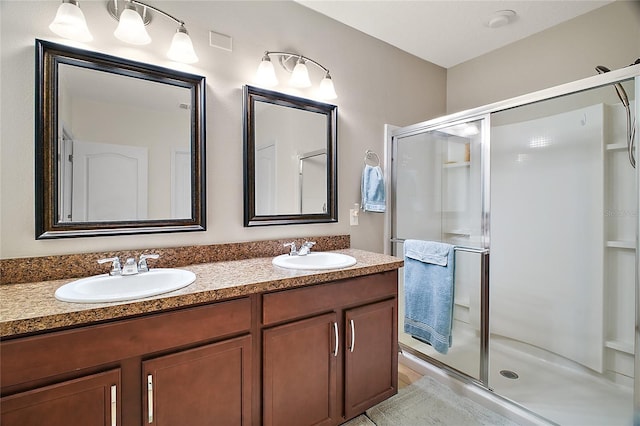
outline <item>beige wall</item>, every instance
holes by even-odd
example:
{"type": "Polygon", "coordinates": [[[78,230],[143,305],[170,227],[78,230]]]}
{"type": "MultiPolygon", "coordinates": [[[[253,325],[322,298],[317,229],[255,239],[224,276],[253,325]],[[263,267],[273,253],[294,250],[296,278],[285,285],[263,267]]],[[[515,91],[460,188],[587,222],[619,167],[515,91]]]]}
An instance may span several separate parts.
{"type": "MultiPolygon", "coordinates": [[[[361,169],[365,149],[372,149],[382,155],[384,123],[406,125],[441,115],[445,112],[446,70],[409,55],[292,2],[271,2],[165,1],[153,3],[186,22],[201,62],[182,69],[207,77],[207,232],[35,241],[34,232],[34,38],[65,42],[48,30],[60,1],[1,1],[0,5],[0,85],[2,92],[0,108],[0,258],[9,258],[86,252],[219,243],[321,235],[351,234],[353,247],[382,252],[383,215],[361,214],[359,227],[350,227],[348,213],[354,202],[359,202],[361,169]],[[264,50],[282,50],[298,52],[315,59],[330,69],[338,94],[338,135],[339,223],[251,228],[243,228],[242,137],[242,85],[251,83],[264,50]],[[210,29],[233,37],[233,52],[208,46],[208,33],[210,29]]],[[[157,16],[149,28],[153,43],[141,48],[124,45],[111,35],[117,23],[107,14],[104,1],[81,1],[95,40],[80,47],[162,66],[173,67],[164,55],[176,26],[168,20],[157,16]]]]}
{"type": "Polygon", "coordinates": [[[448,69],[447,74],[447,113],[453,113],[595,75],[595,65],[603,65],[613,70],[629,65],[640,57],[640,1],[619,0],[613,3],[502,48],[448,69]]]}

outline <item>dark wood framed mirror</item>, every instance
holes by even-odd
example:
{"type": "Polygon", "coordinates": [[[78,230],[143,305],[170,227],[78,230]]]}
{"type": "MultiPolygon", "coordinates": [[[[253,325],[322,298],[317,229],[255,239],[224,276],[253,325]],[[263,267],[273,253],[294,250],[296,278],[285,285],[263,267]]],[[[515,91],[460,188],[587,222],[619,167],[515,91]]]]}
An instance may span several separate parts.
{"type": "Polygon", "coordinates": [[[205,77],[40,40],[36,40],[36,124],[35,129],[36,239],[170,232],[201,231],[206,230],[205,151],[205,77]]]}
{"type": "Polygon", "coordinates": [[[244,226],[254,226],[337,222],[337,106],[247,85],[243,88],[244,162],[244,226]]]}

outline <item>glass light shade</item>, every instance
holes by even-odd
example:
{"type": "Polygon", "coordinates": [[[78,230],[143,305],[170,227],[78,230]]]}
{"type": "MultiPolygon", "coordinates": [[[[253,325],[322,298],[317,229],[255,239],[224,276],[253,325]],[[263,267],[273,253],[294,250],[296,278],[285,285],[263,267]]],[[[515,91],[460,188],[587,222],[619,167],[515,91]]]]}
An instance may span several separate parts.
{"type": "Polygon", "coordinates": [[[276,86],[278,84],[278,80],[275,73],[274,67],[269,57],[265,56],[260,63],[257,71],[255,79],[257,83],[263,86],[270,87],[276,86]]]}
{"type": "Polygon", "coordinates": [[[77,4],[73,3],[62,3],[58,8],[56,15],[53,21],[49,26],[49,29],[56,34],[65,38],[81,42],[88,42],[93,40],[93,37],[88,28],[86,23],[85,16],[77,4]]]}
{"type": "Polygon", "coordinates": [[[336,99],[337,95],[330,75],[327,73],[321,82],[319,88],[319,96],[325,99],[336,99]]]}
{"type": "Polygon", "coordinates": [[[119,19],[119,24],[114,32],[114,36],[127,43],[138,45],[143,45],[151,43],[151,39],[146,30],[141,16],[139,14],[132,6],[128,6],[122,12],[119,19]]]}
{"type": "Polygon", "coordinates": [[[300,59],[294,68],[289,81],[290,86],[298,88],[303,88],[310,87],[311,83],[309,77],[308,70],[304,62],[304,60],[300,59]]]}
{"type": "Polygon", "coordinates": [[[184,26],[180,26],[175,34],[174,34],[170,48],[167,53],[167,56],[172,60],[188,64],[197,62],[198,58],[194,50],[192,42],[184,26]]]}

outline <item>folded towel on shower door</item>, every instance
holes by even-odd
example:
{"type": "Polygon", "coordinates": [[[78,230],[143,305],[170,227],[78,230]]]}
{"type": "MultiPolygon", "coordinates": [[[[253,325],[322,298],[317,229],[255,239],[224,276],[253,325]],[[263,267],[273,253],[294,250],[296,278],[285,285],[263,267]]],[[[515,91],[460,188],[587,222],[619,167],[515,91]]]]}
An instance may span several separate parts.
{"type": "Polygon", "coordinates": [[[452,343],[452,335],[454,292],[454,246],[445,243],[415,240],[404,240],[404,277],[405,311],[404,331],[416,338],[432,345],[438,352],[446,354],[452,343]]]}
{"type": "Polygon", "coordinates": [[[385,212],[386,206],[385,189],[383,175],[381,168],[378,166],[372,166],[365,164],[362,177],[361,188],[361,204],[363,211],[378,212],[385,212]]]}

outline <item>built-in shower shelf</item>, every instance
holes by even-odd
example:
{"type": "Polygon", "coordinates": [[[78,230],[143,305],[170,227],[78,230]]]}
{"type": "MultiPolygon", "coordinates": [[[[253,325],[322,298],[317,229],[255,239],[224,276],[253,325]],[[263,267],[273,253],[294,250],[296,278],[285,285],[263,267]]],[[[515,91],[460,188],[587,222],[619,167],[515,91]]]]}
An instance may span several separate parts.
{"type": "Polygon", "coordinates": [[[631,249],[635,249],[635,243],[632,241],[615,240],[611,240],[606,242],[606,247],[613,248],[631,249]]]}
{"type": "Polygon", "coordinates": [[[618,150],[627,149],[627,144],[625,143],[617,143],[613,144],[607,144],[606,146],[606,150],[618,150]]]}
{"type": "Polygon", "coordinates": [[[622,341],[616,340],[610,340],[605,342],[605,347],[616,350],[617,351],[626,353],[632,355],[634,354],[634,347],[633,343],[629,342],[622,341]]]}
{"type": "Polygon", "coordinates": [[[469,167],[471,162],[457,162],[455,163],[445,163],[442,167],[446,169],[453,168],[469,167]]]}
{"type": "Polygon", "coordinates": [[[445,230],[444,233],[446,234],[458,236],[469,237],[471,236],[471,231],[467,229],[452,229],[450,230],[445,230]]]}

